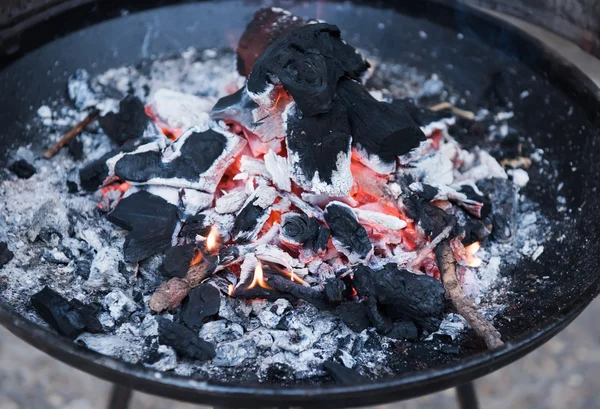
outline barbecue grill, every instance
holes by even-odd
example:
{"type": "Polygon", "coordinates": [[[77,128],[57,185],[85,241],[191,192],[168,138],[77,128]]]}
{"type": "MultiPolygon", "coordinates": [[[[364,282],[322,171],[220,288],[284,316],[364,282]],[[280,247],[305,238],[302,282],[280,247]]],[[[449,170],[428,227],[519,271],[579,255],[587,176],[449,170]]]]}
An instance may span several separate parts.
{"type": "MultiPolygon", "coordinates": [[[[481,89],[496,85],[498,72],[512,72],[508,88],[502,91],[518,96],[522,89],[532,90],[526,99],[514,98],[514,110],[519,125],[545,153],[544,158],[557,170],[556,185],[548,184],[544,174],[534,174],[525,192],[552,222],[553,233],[548,237],[542,258],[521,263],[511,274],[513,292],[497,325],[507,344],[492,351],[477,351],[461,360],[398,376],[371,382],[338,386],[309,385],[291,388],[214,382],[161,373],[95,353],[25,319],[4,303],[0,304],[0,320],[9,330],[36,347],[73,366],[116,384],[110,408],[126,407],[131,389],[186,401],[224,407],[350,407],[403,400],[456,386],[462,407],[477,407],[471,381],[524,356],[562,330],[600,293],[600,200],[597,193],[600,167],[600,90],[570,62],[555,55],[537,40],[500,21],[470,7],[426,2],[415,4],[388,2],[281,2],[283,6],[300,15],[317,15],[353,34],[352,42],[361,48],[378,50],[379,56],[441,73],[455,89],[481,89]],[[557,212],[555,200],[559,181],[569,213],[557,212]],[[426,45],[406,33],[425,31],[429,36],[426,45]],[[534,285],[544,276],[544,286],[534,285]]],[[[24,127],[33,114],[29,107],[41,105],[46,98],[64,96],[65,75],[82,66],[99,71],[191,47],[200,48],[233,46],[261,1],[226,1],[177,4],[125,2],[116,7],[106,2],[81,2],[58,16],[19,26],[20,38],[14,37],[14,30],[6,30],[11,40],[4,42],[0,75],[0,120],[4,125],[0,138],[0,166],[8,149],[28,143],[40,143],[37,133],[24,127]]],[[[466,107],[476,104],[476,95],[464,98],[466,107]]]]}

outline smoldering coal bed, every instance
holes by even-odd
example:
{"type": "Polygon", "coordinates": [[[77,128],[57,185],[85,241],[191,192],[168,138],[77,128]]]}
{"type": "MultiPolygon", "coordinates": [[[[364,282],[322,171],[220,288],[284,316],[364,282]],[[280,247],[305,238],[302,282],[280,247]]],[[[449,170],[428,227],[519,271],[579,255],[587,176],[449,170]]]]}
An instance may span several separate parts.
{"type": "MultiPolygon", "coordinates": [[[[259,56],[269,43],[249,54],[218,50],[188,50],[182,54],[152,61],[144,70],[123,66],[92,77],[82,68],[69,79],[70,103],[39,107],[36,124],[46,134],[49,145],[96,108],[101,117],[52,160],[41,159],[36,147],[18,148],[2,182],[2,214],[8,219],[0,231],[1,296],[25,316],[101,353],[161,370],[206,379],[278,382],[342,382],[359,377],[378,378],[459,359],[483,347],[445,297],[431,243],[452,237],[462,286],[488,320],[502,314],[510,284],[503,274],[522,259],[541,256],[546,224],[534,204],[518,193],[528,180],[526,168],[543,153],[522,159],[511,129],[510,106],[493,103],[468,117],[448,104],[436,111],[419,106],[418,102],[458,100],[438,77],[367,56],[372,68],[360,86],[363,60],[337,44],[335,28],[323,26],[320,34],[349,61],[313,101],[304,99],[303,88],[278,67],[283,47],[259,56]],[[485,133],[478,148],[463,150],[453,136],[471,131],[473,123],[485,133]],[[446,229],[444,211],[452,208],[460,231],[446,229]],[[280,77],[287,92],[273,91],[265,78],[280,77]],[[265,69],[244,80],[254,62],[265,69]],[[423,152],[413,150],[424,141],[430,145],[423,152]],[[369,131],[375,129],[382,137],[374,140],[369,131]],[[406,144],[390,143],[391,134],[406,144]],[[370,112],[369,123],[363,123],[364,112],[370,112]],[[327,148],[312,150],[322,142],[327,148]]],[[[289,14],[274,12],[290,31],[305,23],[291,23],[289,14]]]]}

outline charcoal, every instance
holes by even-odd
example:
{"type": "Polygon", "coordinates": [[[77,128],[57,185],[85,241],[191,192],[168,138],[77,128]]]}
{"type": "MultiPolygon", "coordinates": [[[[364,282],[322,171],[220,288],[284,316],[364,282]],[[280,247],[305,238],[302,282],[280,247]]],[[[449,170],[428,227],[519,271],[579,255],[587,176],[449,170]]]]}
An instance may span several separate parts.
{"type": "Polygon", "coordinates": [[[220,293],[218,289],[209,284],[201,284],[201,285],[191,290],[186,300],[184,301],[180,316],[182,322],[189,328],[197,331],[207,319],[215,315],[219,312],[220,304],[220,293]]]}
{"type": "Polygon", "coordinates": [[[136,97],[132,95],[127,95],[119,104],[119,113],[110,112],[98,119],[99,124],[103,130],[112,140],[121,145],[130,140],[141,137],[149,122],[149,118],[145,113],[145,108],[143,103],[136,97]]]}
{"type": "Polygon", "coordinates": [[[138,191],[120,201],[112,212],[106,216],[108,220],[120,227],[130,231],[125,241],[124,248],[124,255],[125,261],[140,261],[152,255],[169,249],[177,222],[177,207],[169,203],[164,199],[144,191],[138,191]]]}
{"type": "Polygon", "coordinates": [[[278,196],[277,192],[274,188],[268,187],[258,187],[255,191],[247,200],[243,207],[236,216],[231,232],[233,238],[239,244],[245,244],[250,242],[255,239],[260,230],[269,217],[270,213],[270,207],[274,202],[278,196]]]}
{"type": "Polygon", "coordinates": [[[282,219],[281,230],[282,236],[286,242],[294,243],[305,249],[313,251],[315,253],[326,249],[328,240],[330,235],[330,231],[322,226],[315,218],[310,217],[305,214],[291,213],[286,213],[282,219]]]}
{"type": "Polygon", "coordinates": [[[359,333],[371,326],[371,323],[365,307],[365,303],[361,303],[348,301],[349,302],[344,302],[337,306],[334,311],[335,315],[339,317],[349,328],[358,333],[359,333]]]}
{"type": "Polygon", "coordinates": [[[361,375],[355,370],[346,367],[338,363],[330,361],[323,362],[323,368],[333,379],[336,383],[341,384],[347,385],[351,384],[364,383],[365,378],[361,375]]]}
{"type": "Polygon", "coordinates": [[[159,343],[173,348],[179,356],[202,361],[213,359],[216,355],[215,347],[209,343],[200,338],[195,332],[183,325],[172,322],[165,318],[159,318],[159,343]]]}
{"type": "Polygon", "coordinates": [[[145,355],[144,360],[144,366],[163,372],[175,369],[177,365],[177,357],[174,350],[164,345],[159,345],[155,340],[145,355]]]}
{"type": "Polygon", "coordinates": [[[0,268],[1,268],[14,258],[14,253],[8,249],[8,246],[6,242],[0,242],[0,268]]]}
{"type": "Polygon", "coordinates": [[[256,62],[247,82],[248,91],[254,94],[259,95],[269,90],[274,81],[280,82],[291,95],[304,115],[311,116],[328,112],[335,95],[338,81],[343,75],[358,80],[368,67],[368,63],[364,61],[354,48],[343,42],[340,37],[340,31],[336,26],[324,23],[317,23],[303,26],[293,29],[286,35],[272,42],[256,62]]]}
{"type": "Polygon", "coordinates": [[[482,219],[486,217],[491,213],[492,209],[492,205],[490,199],[481,194],[474,189],[474,187],[469,184],[461,184],[456,190],[461,193],[465,194],[468,200],[474,202],[478,205],[476,206],[469,206],[468,204],[459,201],[458,204],[477,217],[477,218],[482,219]]]}
{"type": "Polygon", "coordinates": [[[343,298],[343,294],[346,289],[345,283],[341,279],[333,278],[326,281],[324,288],[326,296],[330,302],[340,302],[343,298]]]}
{"type": "Polygon", "coordinates": [[[517,188],[512,184],[506,182],[506,180],[498,178],[492,178],[488,179],[477,181],[477,187],[495,204],[490,216],[493,227],[492,237],[501,242],[505,242],[512,239],[518,227],[517,222],[518,200],[517,188]]]}
{"type": "Polygon", "coordinates": [[[420,183],[420,185],[421,189],[415,192],[419,198],[427,202],[432,201],[439,192],[439,191],[440,190],[435,187],[425,183],[420,183]]]}
{"type": "Polygon", "coordinates": [[[449,109],[437,111],[432,111],[424,107],[418,106],[414,100],[410,98],[395,99],[391,103],[394,107],[410,116],[417,125],[424,127],[432,123],[452,118],[454,116],[451,110],[449,109]]]}
{"type": "Polygon", "coordinates": [[[220,98],[211,110],[211,118],[215,120],[221,120],[234,121],[249,129],[254,122],[254,118],[252,112],[260,107],[256,102],[249,97],[246,86],[242,86],[239,90],[232,94],[220,98]]]}
{"type": "Polygon", "coordinates": [[[395,163],[396,157],[406,154],[416,148],[426,139],[424,134],[419,127],[407,113],[386,102],[376,101],[360,83],[347,79],[341,79],[338,88],[338,94],[342,103],[346,108],[353,138],[353,144],[366,154],[366,165],[377,171],[382,167],[387,169],[395,163]]]}
{"type": "Polygon", "coordinates": [[[405,193],[402,198],[405,209],[409,217],[418,221],[418,223],[428,237],[432,239],[436,237],[448,226],[456,224],[456,218],[452,215],[420,198],[415,194],[409,193],[405,193]]]}
{"type": "Polygon", "coordinates": [[[210,227],[205,225],[205,221],[206,217],[202,214],[196,214],[198,215],[191,216],[186,219],[181,231],[181,236],[187,240],[191,242],[195,242],[197,235],[205,236],[209,235],[210,227]]]}
{"type": "Polygon", "coordinates": [[[115,289],[106,295],[102,302],[105,308],[109,313],[115,322],[123,322],[129,318],[139,307],[126,293],[119,289],[115,289]]]}
{"type": "Polygon", "coordinates": [[[355,214],[351,208],[343,203],[335,201],[326,206],[324,217],[331,231],[334,247],[346,255],[351,263],[355,263],[359,261],[364,260],[372,254],[373,249],[366,231],[359,223],[355,214]]]}
{"type": "MultiPolygon", "coordinates": [[[[328,309],[329,305],[324,294],[312,288],[301,285],[279,275],[272,274],[265,277],[268,284],[278,291],[284,294],[289,294],[299,299],[304,300],[310,303],[315,307],[321,309],[328,309]]],[[[282,297],[280,296],[276,298],[282,297]]]]}
{"type": "Polygon", "coordinates": [[[11,164],[9,168],[15,175],[22,179],[28,179],[32,177],[36,172],[36,168],[24,159],[19,159],[11,164]]]}
{"type": "Polygon", "coordinates": [[[333,196],[345,196],[349,194],[353,181],[350,166],[351,144],[352,137],[347,117],[346,109],[337,100],[332,102],[330,110],[325,113],[313,116],[308,116],[302,112],[295,106],[286,110],[286,143],[292,179],[301,186],[308,190],[333,196]]]}
{"type": "Polygon", "coordinates": [[[31,297],[31,304],[42,319],[61,334],[71,339],[75,339],[80,334],[85,331],[94,332],[100,332],[102,328],[96,316],[99,310],[96,305],[87,306],[78,301],[70,302],[49,287],[45,287],[31,297]]]}
{"type": "Polygon", "coordinates": [[[413,322],[409,321],[401,321],[393,324],[392,329],[385,335],[388,337],[394,339],[404,339],[414,341],[418,339],[418,332],[417,328],[413,322]]]}
{"type": "Polygon", "coordinates": [[[180,246],[175,246],[168,249],[165,253],[165,257],[161,266],[162,275],[169,278],[175,277],[184,278],[190,266],[190,264],[194,256],[195,245],[189,244],[180,246]]]}
{"type": "Polygon", "coordinates": [[[82,159],[84,155],[83,147],[83,143],[80,138],[74,138],[68,145],[68,151],[72,158],[77,161],[82,159]]]}
{"type": "Polygon", "coordinates": [[[270,43],[286,34],[291,30],[305,24],[304,20],[293,15],[287,11],[281,9],[269,8],[261,8],[255,13],[253,18],[247,26],[238,43],[237,52],[237,69],[241,76],[249,76],[257,59],[261,56],[270,43]]]}

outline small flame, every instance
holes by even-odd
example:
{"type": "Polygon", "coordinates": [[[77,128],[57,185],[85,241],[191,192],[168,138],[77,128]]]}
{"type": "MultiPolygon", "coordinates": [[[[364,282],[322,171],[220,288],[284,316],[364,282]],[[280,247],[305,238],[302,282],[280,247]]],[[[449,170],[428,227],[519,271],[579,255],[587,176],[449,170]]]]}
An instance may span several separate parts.
{"type": "Polygon", "coordinates": [[[259,286],[265,289],[272,290],[273,288],[266,283],[264,279],[264,275],[261,263],[259,262],[256,266],[255,268],[253,280],[251,284],[249,285],[248,289],[251,289],[258,285],[259,286]]]}
{"type": "Polygon", "coordinates": [[[234,288],[233,284],[229,284],[228,289],[228,295],[231,296],[233,295],[234,289],[234,288]]]}
{"type": "Polygon", "coordinates": [[[196,251],[190,263],[190,266],[193,266],[199,263],[203,259],[203,255],[202,252],[198,251],[196,251]]]}
{"type": "Polygon", "coordinates": [[[214,225],[207,237],[206,242],[206,249],[210,252],[214,251],[216,249],[218,241],[219,234],[217,229],[214,225]]]}
{"type": "Polygon", "coordinates": [[[482,259],[474,255],[479,251],[480,247],[480,243],[479,242],[475,242],[470,245],[466,247],[465,246],[466,256],[466,260],[467,258],[466,264],[471,267],[479,267],[482,263],[482,259]]]}

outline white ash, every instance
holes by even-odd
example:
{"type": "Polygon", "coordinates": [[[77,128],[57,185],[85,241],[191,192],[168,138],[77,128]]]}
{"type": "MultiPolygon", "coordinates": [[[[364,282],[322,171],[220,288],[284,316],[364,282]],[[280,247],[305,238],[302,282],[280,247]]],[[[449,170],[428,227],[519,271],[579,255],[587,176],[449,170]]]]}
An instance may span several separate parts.
{"type": "MultiPolygon", "coordinates": [[[[321,364],[337,355],[343,364],[371,377],[394,373],[389,364],[393,357],[392,341],[368,329],[357,335],[330,313],[318,310],[303,301],[292,307],[287,300],[247,302],[222,295],[218,317],[202,326],[198,335],[217,346],[217,358],[212,362],[196,362],[178,358],[171,348],[157,345],[158,323],[147,307],[153,287],[160,285],[160,256],[139,263],[124,263],[122,251],[125,232],[115,227],[98,214],[99,193],[84,195],[69,193],[66,181],[72,171],[82,166],[64,150],[50,161],[41,159],[41,151],[36,147],[20,147],[12,157],[26,159],[36,167],[37,173],[27,181],[9,175],[0,182],[0,239],[8,242],[16,257],[0,270],[1,297],[27,318],[41,325],[47,326],[28,306],[30,296],[47,284],[66,298],[102,304],[106,310],[99,317],[106,334],[83,334],[75,341],[97,351],[130,362],[138,362],[160,371],[172,370],[181,375],[227,380],[231,379],[230,368],[238,368],[236,373],[256,373],[259,379],[266,379],[271,364],[283,364],[290,368],[298,379],[322,375],[321,364]],[[145,362],[147,354],[153,354],[157,360],[145,362]]],[[[79,110],[55,104],[38,107],[36,123],[47,136],[43,145],[50,146],[67,130],[87,115],[83,108],[97,106],[104,112],[117,109],[119,100],[130,91],[147,103],[153,97],[158,116],[170,126],[177,124],[183,128],[201,121],[210,102],[237,89],[244,82],[236,73],[233,53],[189,50],[180,56],[151,62],[147,73],[132,67],[115,68],[93,78],[84,71],[78,72],[78,80],[70,82],[69,91],[79,110]],[[188,113],[182,118],[172,115],[175,106],[188,113]]],[[[538,258],[543,252],[544,223],[538,212],[525,201],[521,201],[520,221],[524,227],[510,243],[493,243],[476,254],[484,260],[481,268],[465,270],[465,289],[492,314],[500,310],[494,294],[507,288],[501,273],[522,258],[538,258]]],[[[413,68],[380,62],[377,75],[370,83],[381,88],[379,99],[436,93],[443,97],[447,94],[440,79],[431,77],[425,90],[427,76],[413,68]]],[[[274,234],[253,250],[257,259],[282,264],[301,277],[313,275],[320,284],[348,266],[339,258],[323,258],[306,266],[269,242],[278,234],[275,225],[274,234]]],[[[238,191],[233,207],[225,209],[221,206],[203,211],[208,223],[218,225],[220,233],[230,231],[239,202],[243,204],[254,191],[254,177],[272,180],[285,192],[287,183],[277,180],[286,170],[263,164],[259,170],[248,165],[253,158],[247,157],[246,176],[252,188],[238,191]]],[[[99,158],[112,148],[111,141],[93,124],[79,136],[87,160],[99,158]]],[[[491,173],[506,178],[506,172],[483,150],[470,157],[472,179],[491,173]]],[[[318,206],[325,197],[315,194],[300,197],[284,193],[284,198],[312,217],[323,220],[322,211],[318,206]]],[[[195,196],[195,190],[183,190],[188,214],[204,206],[204,198],[195,196]]],[[[449,314],[439,332],[450,335],[451,322],[455,322],[456,336],[462,331],[454,314],[449,314]]],[[[396,261],[411,260],[416,254],[402,252],[393,256],[396,261]]],[[[512,113],[502,113],[495,118],[500,122],[510,120],[512,113]]],[[[399,227],[396,220],[378,221],[390,228],[399,227]]],[[[160,195],[174,198],[181,190],[173,189],[160,195]]],[[[353,182],[343,181],[344,192],[353,182]]],[[[438,159],[443,169],[447,161],[438,159]]]]}

